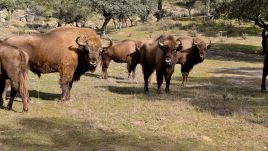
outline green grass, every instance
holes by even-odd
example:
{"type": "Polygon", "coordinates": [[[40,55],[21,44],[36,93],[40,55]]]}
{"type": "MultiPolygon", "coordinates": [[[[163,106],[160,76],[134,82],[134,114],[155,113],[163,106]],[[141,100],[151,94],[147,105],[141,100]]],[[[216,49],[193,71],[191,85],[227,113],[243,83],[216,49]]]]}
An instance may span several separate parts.
{"type": "MultiPolygon", "coordinates": [[[[135,82],[127,80],[126,65],[112,62],[108,71],[110,78],[106,80],[98,78],[102,71],[99,67],[95,73],[86,73],[79,82],[75,83],[71,92],[74,101],[70,103],[57,103],[61,91],[58,84],[59,74],[50,74],[44,75],[38,80],[37,75],[30,74],[30,92],[32,100],[29,113],[22,113],[22,104],[19,97],[14,104],[14,111],[0,110],[0,150],[23,150],[27,151],[44,150],[86,150],[123,150],[177,150],[205,150],[256,150],[265,151],[268,147],[268,95],[260,91],[262,63],[262,58],[254,52],[260,50],[260,37],[249,36],[246,41],[236,37],[228,38],[222,43],[218,38],[202,37],[206,40],[211,39],[213,43],[212,48],[208,51],[207,58],[203,63],[196,66],[190,74],[188,85],[184,88],[180,86],[181,81],[180,66],[177,65],[171,83],[171,94],[156,94],[155,74],[152,75],[152,83],[149,87],[151,93],[143,94],[143,77],[140,66],[138,66],[135,82]]],[[[148,38],[145,28],[141,26],[137,26],[110,33],[113,39],[143,39],[148,38]]],[[[165,31],[160,30],[153,33],[152,37],[156,37],[165,31]]],[[[188,31],[173,29],[178,33],[189,34],[188,31]]],[[[151,29],[155,30],[157,26],[153,24],[151,29]]]]}

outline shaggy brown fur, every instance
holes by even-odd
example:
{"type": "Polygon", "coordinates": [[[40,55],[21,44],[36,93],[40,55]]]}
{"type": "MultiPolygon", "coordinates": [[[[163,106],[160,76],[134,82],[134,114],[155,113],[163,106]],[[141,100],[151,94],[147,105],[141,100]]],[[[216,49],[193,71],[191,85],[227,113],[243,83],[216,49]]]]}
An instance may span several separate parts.
{"type": "Polygon", "coordinates": [[[182,50],[177,53],[178,59],[177,64],[181,64],[181,73],[183,78],[182,82],[182,86],[185,86],[186,84],[189,73],[196,64],[203,62],[203,61],[205,58],[206,51],[211,47],[211,44],[206,44],[205,42],[198,38],[186,37],[179,37],[178,40],[181,40],[182,44],[183,45],[182,50]]]}
{"type": "Polygon", "coordinates": [[[101,41],[99,37],[93,29],[86,28],[68,27],[64,27],[60,28],[57,28],[48,32],[43,34],[19,36],[11,37],[5,40],[9,44],[17,47],[22,50],[26,52],[29,56],[30,69],[39,76],[44,73],[60,72],[60,83],[62,90],[62,95],[61,100],[66,101],[70,100],[70,91],[72,87],[73,81],[79,80],[81,75],[88,71],[94,71],[97,66],[99,58],[99,54],[102,48],[101,41]]]}
{"type": "Polygon", "coordinates": [[[28,101],[29,96],[28,91],[28,61],[29,59],[27,54],[13,46],[11,46],[2,42],[0,42],[0,92],[1,96],[0,101],[0,106],[3,106],[3,95],[2,95],[5,88],[5,80],[9,78],[11,85],[11,91],[10,100],[7,106],[8,110],[12,109],[13,101],[15,97],[17,92],[19,92],[22,98],[23,105],[23,109],[24,111],[28,111],[28,101]]]}
{"type": "Polygon", "coordinates": [[[160,37],[155,40],[151,43],[145,43],[138,52],[138,55],[136,52],[136,57],[140,58],[139,59],[140,64],[141,63],[144,76],[144,83],[145,81],[144,89],[147,93],[149,91],[148,86],[148,79],[155,69],[156,71],[158,89],[157,92],[161,94],[161,86],[163,82],[163,77],[165,77],[166,85],[166,86],[165,90],[167,94],[169,92],[169,88],[171,77],[174,71],[174,68],[176,64],[177,60],[177,52],[182,48],[180,40],[176,40],[173,36],[169,35],[161,35],[160,37]]]}
{"type": "Polygon", "coordinates": [[[129,73],[128,78],[130,78],[131,72],[133,72],[132,75],[133,80],[135,77],[135,68],[131,70],[130,69],[131,64],[131,60],[137,48],[141,47],[141,43],[140,41],[132,40],[123,40],[125,41],[121,41],[115,44],[110,47],[103,49],[102,56],[102,69],[103,73],[102,77],[106,79],[108,78],[108,74],[107,71],[111,60],[112,60],[118,63],[127,63],[127,68],[129,73]]]}

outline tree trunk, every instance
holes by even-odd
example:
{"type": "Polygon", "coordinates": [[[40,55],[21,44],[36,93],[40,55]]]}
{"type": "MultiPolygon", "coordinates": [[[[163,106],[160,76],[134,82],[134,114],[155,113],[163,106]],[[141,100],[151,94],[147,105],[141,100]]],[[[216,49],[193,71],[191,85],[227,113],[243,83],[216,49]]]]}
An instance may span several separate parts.
{"type": "Polygon", "coordinates": [[[192,18],[191,8],[188,9],[189,17],[192,18]]]}
{"type": "Polygon", "coordinates": [[[144,15],[143,13],[140,17],[142,22],[146,22],[148,19],[148,18],[150,11],[147,7],[147,1],[147,0],[141,0],[141,3],[145,6],[146,6],[145,10],[144,11],[144,15]]]}
{"type": "Polygon", "coordinates": [[[206,0],[206,16],[209,17],[210,17],[211,13],[210,15],[210,2],[211,4],[210,0],[206,0]]]}
{"type": "Polygon", "coordinates": [[[113,15],[114,14],[106,12],[106,10],[101,11],[103,12],[103,15],[105,19],[103,24],[101,28],[101,36],[104,36],[106,32],[106,28],[111,19],[112,19],[113,15]]]}
{"type": "Polygon", "coordinates": [[[163,0],[158,0],[158,8],[157,21],[160,21],[163,16],[162,7],[163,2],[162,4],[163,0]]]}

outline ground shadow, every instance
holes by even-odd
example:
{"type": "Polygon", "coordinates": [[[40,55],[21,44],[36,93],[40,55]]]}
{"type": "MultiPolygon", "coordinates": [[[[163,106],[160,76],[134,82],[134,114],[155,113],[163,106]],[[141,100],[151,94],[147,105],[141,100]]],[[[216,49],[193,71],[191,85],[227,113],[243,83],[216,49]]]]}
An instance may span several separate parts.
{"type": "Polygon", "coordinates": [[[210,149],[217,149],[200,140],[192,138],[170,138],[163,136],[162,137],[144,134],[136,135],[121,134],[120,132],[109,130],[110,129],[105,130],[94,125],[94,123],[89,121],[79,121],[75,119],[70,120],[59,118],[24,118],[18,121],[19,128],[10,127],[2,123],[0,126],[0,136],[1,147],[5,150],[44,150],[73,150],[98,151],[103,150],[107,151],[120,150],[198,150],[198,148],[203,147],[210,149]]]}
{"type": "MultiPolygon", "coordinates": [[[[96,78],[103,79],[102,76],[103,75],[94,74],[96,73],[91,73],[87,72],[86,74],[85,72],[85,76],[93,77],[96,78]]],[[[118,80],[125,80],[128,78],[126,77],[127,78],[115,76],[108,76],[108,78],[110,78],[118,80]]],[[[104,78],[104,80],[105,80],[105,79],[104,78]]]]}
{"type": "Polygon", "coordinates": [[[213,77],[190,77],[186,87],[181,87],[181,77],[173,77],[171,83],[171,90],[170,94],[165,94],[164,90],[165,84],[163,82],[162,89],[162,94],[158,95],[156,92],[156,87],[155,83],[149,86],[150,91],[149,94],[145,94],[143,88],[143,83],[134,83],[130,85],[126,84],[118,86],[98,86],[106,89],[110,92],[122,95],[129,95],[143,101],[153,100],[170,101],[186,101],[190,103],[200,111],[209,112],[216,115],[225,116],[232,116],[235,114],[253,114],[257,113],[262,115],[257,118],[253,116],[245,116],[245,119],[249,121],[254,123],[258,123],[264,126],[268,127],[268,105],[267,101],[268,97],[268,94],[261,92],[260,86],[261,80],[261,68],[254,68],[247,67],[243,68],[225,68],[213,71],[213,77]]]}
{"type": "Polygon", "coordinates": [[[261,47],[254,46],[250,45],[232,44],[227,44],[217,43],[213,43],[211,49],[208,50],[207,53],[206,59],[218,60],[223,61],[235,61],[254,62],[263,62],[263,59],[264,57],[257,54],[260,52],[261,47]]]}
{"type": "Polygon", "coordinates": [[[62,94],[57,94],[48,92],[44,92],[35,90],[29,90],[29,94],[31,98],[39,98],[43,100],[52,101],[54,101],[60,99],[61,95],[62,94]]]}

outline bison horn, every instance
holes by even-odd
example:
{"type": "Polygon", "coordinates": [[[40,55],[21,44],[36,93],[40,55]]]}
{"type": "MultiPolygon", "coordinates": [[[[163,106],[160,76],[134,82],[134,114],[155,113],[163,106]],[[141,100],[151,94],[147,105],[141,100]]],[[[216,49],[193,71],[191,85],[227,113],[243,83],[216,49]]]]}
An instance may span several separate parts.
{"type": "Polygon", "coordinates": [[[158,42],[159,46],[164,47],[164,43],[159,40],[158,42]]]}
{"type": "Polygon", "coordinates": [[[86,43],[83,43],[79,41],[80,37],[77,37],[76,39],[76,43],[80,46],[86,46],[86,43]]]}
{"type": "Polygon", "coordinates": [[[197,44],[193,39],[193,46],[196,46],[197,44]]]}
{"type": "Polygon", "coordinates": [[[110,42],[108,46],[104,45],[102,45],[102,48],[106,49],[112,46],[113,44],[112,40],[108,37],[107,38],[109,41],[110,42]]]}

